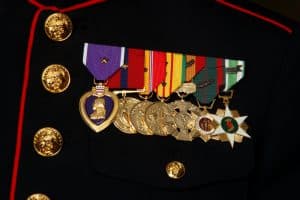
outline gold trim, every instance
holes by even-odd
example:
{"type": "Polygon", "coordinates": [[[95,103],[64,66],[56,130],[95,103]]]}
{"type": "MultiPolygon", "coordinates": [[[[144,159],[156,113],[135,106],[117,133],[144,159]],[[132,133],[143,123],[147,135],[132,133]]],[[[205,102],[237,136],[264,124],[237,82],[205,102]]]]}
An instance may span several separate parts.
{"type": "Polygon", "coordinates": [[[104,96],[110,97],[113,101],[114,105],[110,115],[104,122],[99,125],[94,124],[92,120],[91,120],[86,112],[85,106],[86,102],[86,101],[89,97],[94,95],[94,91],[92,90],[88,92],[87,92],[80,98],[79,107],[79,111],[82,117],[84,122],[93,130],[97,133],[98,133],[108,127],[114,120],[117,114],[119,105],[117,96],[106,88],[105,89],[104,96]]]}

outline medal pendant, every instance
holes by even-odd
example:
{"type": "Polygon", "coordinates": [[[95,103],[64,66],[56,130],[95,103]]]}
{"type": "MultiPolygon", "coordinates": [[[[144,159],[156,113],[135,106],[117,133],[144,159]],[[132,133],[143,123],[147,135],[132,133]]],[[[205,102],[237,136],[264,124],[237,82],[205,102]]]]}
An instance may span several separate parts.
{"type": "Polygon", "coordinates": [[[203,112],[202,110],[200,114],[195,121],[195,126],[198,131],[199,135],[200,138],[205,142],[206,142],[213,138],[212,134],[213,134],[215,130],[217,125],[213,117],[206,111],[208,110],[204,110],[203,112]]]}
{"type": "Polygon", "coordinates": [[[182,99],[183,100],[178,100],[173,102],[169,104],[172,109],[176,112],[175,116],[174,116],[176,127],[175,131],[171,134],[178,140],[185,141],[192,141],[197,134],[197,130],[195,124],[195,120],[196,120],[199,113],[200,113],[200,109],[196,106],[193,104],[189,102],[187,102],[182,99]]]}
{"type": "Polygon", "coordinates": [[[211,139],[217,139],[220,137],[218,136],[214,136],[212,135],[216,129],[216,128],[218,125],[216,121],[215,121],[213,117],[208,111],[208,109],[212,109],[214,105],[215,101],[214,99],[209,106],[207,106],[201,105],[198,101],[199,109],[202,109],[198,115],[196,120],[195,121],[195,126],[197,131],[198,131],[197,135],[205,142],[209,141],[211,139]]]}
{"type": "Polygon", "coordinates": [[[156,102],[148,107],[146,110],[145,115],[145,120],[149,128],[153,131],[154,135],[165,136],[169,135],[175,132],[177,127],[176,126],[175,119],[176,111],[173,110],[169,105],[162,101],[158,101],[160,102],[156,102]]]}
{"type": "Polygon", "coordinates": [[[231,99],[233,95],[233,91],[232,90],[230,96],[223,96],[219,95],[220,98],[223,98],[223,102],[225,106],[225,110],[218,110],[216,115],[212,115],[219,125],[213,134],[214,135],[220,136],[219,140],[224,141],[228,141],[233,149],[234,146],[234,142],[237,141],[241,142],[243,137],[251,138],[251,137],[246,131],[247,126],[246,126],[245,122],[244,122],[247,117],[248,116],[240,116],[238,112],[236,111],[231,111],[229,108],[229,99],[231,99]]]}
{"type": "Polygon", "coordinates": [[[131,134],[136,134],[137,132],[131,121],[130,113],[133,107],[140,102],[140,100],[130,97],[124,97],[120,99],[119,100],[119,106],[117,115],[114,122],[113,122],[115,126],[116,127],[121,131],[124,133],[131,134]]]}
{"type": "Polygon", "coordinates": [[[137,132],[143,135],[153,135],[153,132],[147,124],[145,118],[145,114],[146,110],[149,106],[153,104],[153,102],[146,100],[141,102],[140,102],[133,106],[133,107],[131,110],[130,115],[131,121],[137,132]]]}
{"type": "MultiPolygon", "coordinates": [[[[228,142],[228,138],[227,138],[226,134],[222,134],[220,135],[216,135],[212,137],[212,139],[219,140],[222,142],[228,142]],[[214,138],[217,136],[219,136],[218,138],[214,138]]],[[[234,142],[241,143],[243,140],[244,136],[236,134],[234,136],[234,142]]],[[[223,109],[217,109],[216,114],[216,115],[220,116],[224,116],[225,114],[225,110],[223,109]]],[[[240,115],[238,111],[236,110],[231,110],[232,116],[235,118],[239,117],[240,115]]],[[[241,123],[240,127],[246,131],[247,131],[248,127],[248,125],[244,122],[242,123],[241,123]]]]}
{"type": "Polygon", "coordinates": [[[80,98],[79,109],[82,118],[85,123],[93,130],[98,133],[108,127],[112,123],[115,118],[118,111],[118,99],[116,95],[109,91],[107,87],[101,84],[103,83],[99,83],[94,87],[93,87],[91,91],[87,92],[80,98]]]}

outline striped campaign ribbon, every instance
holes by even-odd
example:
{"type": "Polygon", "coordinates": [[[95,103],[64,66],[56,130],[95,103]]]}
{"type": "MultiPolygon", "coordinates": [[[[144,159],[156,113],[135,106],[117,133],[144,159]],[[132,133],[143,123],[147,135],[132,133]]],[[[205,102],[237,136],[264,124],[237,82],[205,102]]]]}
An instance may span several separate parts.
{"type": "Polygon", "coordinates": [[[238,82],[244,77],[245,71],[245,61],[241,60],[239,60],[225,59],[225,86],[224,91],[228,91],[229,90],[238,82]]]}
{"type": "Polygon", "coordinates": [[[202,104],[210,103],[216,96],[223,87],[223,91],[228,91],[244,77],[245,69],[245,62],[241,60],[219,58],[213,57],[190,55],[178,53],[138,49],[104,45],[85,43],[84,50],[83,63],[93,75],[96,80],[107,81],[110,88],[120,88],[127,89],[127,88],[138,89],[145,88],[144,94],[148,94],[154,90],[160,97],[168,97],[178,89],[184,82],[194,82],[196,85],[196,91],[195,96],[202,104]]]}

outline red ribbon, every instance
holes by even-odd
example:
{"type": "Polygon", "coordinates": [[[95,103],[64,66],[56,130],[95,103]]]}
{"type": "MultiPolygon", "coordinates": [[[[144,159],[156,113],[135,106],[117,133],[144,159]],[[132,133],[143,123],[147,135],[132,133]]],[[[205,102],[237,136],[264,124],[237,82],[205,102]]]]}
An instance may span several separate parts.
{"type": "Polygon", "coordinates": [[[158,85],[162,83],[164,80],[166,76],[166,63],[167,59],[166,56],[166,52],[154,51],[153,54],[153,75],[152,86],[152,90],[155,89],[157,89],[158,85]]]}
{"type": "Polygon", "coordinates": [[[119,70],[111,76],[108,80],[108,86],[109,88],[118,89],[120,88],[125,89],[143,89],[144,85],[144,61],[145,57],[144,50],[140,49],[128,48],[128,58],[127,56],[128,63],[125,63],[128,65],[126,69],[127,73],[123,73],[122,75],[121,70],[119,70]],[[122,87],[122,83],[125,80],[126,83],[123,83],[126,87],[122,87]],[[126,76],[127,77],[122,77],[122,76],[126,76]]]}

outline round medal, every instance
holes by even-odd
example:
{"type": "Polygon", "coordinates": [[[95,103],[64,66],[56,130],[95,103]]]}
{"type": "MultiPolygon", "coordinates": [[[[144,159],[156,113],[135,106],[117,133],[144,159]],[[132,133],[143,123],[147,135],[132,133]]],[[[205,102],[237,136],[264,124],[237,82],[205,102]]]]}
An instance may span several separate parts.
{"type": "Polygon", "coordinates": [[[149,106],[153,104],[153,102],[147,101],[143,101],[139,103],[138,103],[131,109],[130,116],[131,121],[138,133],[145,135],[153,135],[153,133],[152,131],[147,124],[145,120],[145,114],[146,110],[149,106]]]}
{"type": "Polygon", "coordinates": [[[196,129],[202,133],[203,134],[207,134],[205,135],[212,134],[215,130],[213,119],[214,118],[210,116],[206,114],[206,115],[201,116],[196,119],[196,124],[195,122],[196,128],[196,129]]]}
{"type": "Polygon", "coordinates": [[[236,133],[239,128],[239,124],[238,123],[234,118],[230,116],[228,116],[224,117],[221,121],[221,125],[223,129],[226,133],[236,133]]]}
{"type": "Polygon", "coordinates": [[[114,125],[121,131],[128,134],[133,134],[137,133],[137,132],[131,121],[130,114],[130,113],[132,109],[136,104],[140,102],[138,99],[130,97],[127,97],[119,99],[119,108],[118,113],[114,122],[114,125]]]}
{"type": "Polygon", "coordinates": [[[149,127],[153,132],[156,135],[162,136],[166,136],[171,134],[175,132],[177,127],[176,126],[175,120],[174,118],[176,114],[176,111],[172,110],[169,105],[163,102],[156,102],[148,107],[146,110],[145,114],[145,118],[146,122],[149,127]]]}

